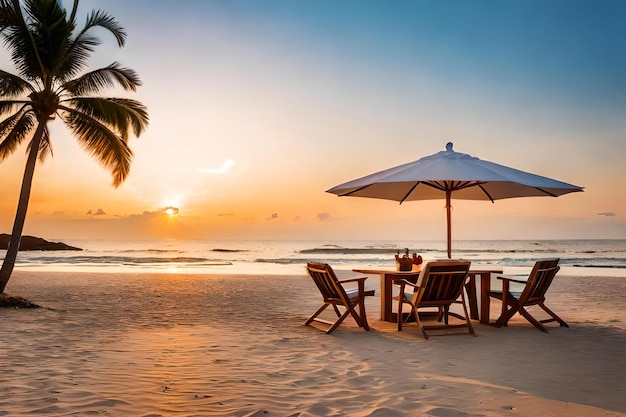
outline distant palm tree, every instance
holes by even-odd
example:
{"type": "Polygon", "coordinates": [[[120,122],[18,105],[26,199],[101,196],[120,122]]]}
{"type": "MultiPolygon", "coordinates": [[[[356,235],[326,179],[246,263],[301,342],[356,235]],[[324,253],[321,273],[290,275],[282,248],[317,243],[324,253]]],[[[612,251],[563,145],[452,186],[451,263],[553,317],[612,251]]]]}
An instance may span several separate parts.
{"type": "Polygon", "coordinates": [[[91,33],[94,28],[103,28],[112,33],[120,47],[124,46],[127,35],[115,18],[100,10],[94,10],[87,17],[84,27],[78,31],[76,17],[79,0],[74,0],[70,16],[58,0],[23,0],[23,9],[19,0],[0,0],[0,35],[11,53],[11,58],[19,75],[13,75],[0,69],[0,115],[9,114],[0,124],[0,162],[12,154],[23,142],[28,141],[28,155],[11,240],[0,273],[0,293],[4,291],[14,268],[27,212],[36,160],[44,161],[52,152],[51,140],[48,123],[58,117],[70,130],[83,148],[112,173],[114,187],[119,186],[128,175],[133,154],[128,145],[129,131],[138,137],[148,125],[147,108],[140,102],[125,98],[107,98],[98,96],[104,88],[119,86],[128,91],[135,91],[141,82],[137,74],[115,62],[104,68],[80,74],[86,68],[88,59],[100,40],[91,33]]]}

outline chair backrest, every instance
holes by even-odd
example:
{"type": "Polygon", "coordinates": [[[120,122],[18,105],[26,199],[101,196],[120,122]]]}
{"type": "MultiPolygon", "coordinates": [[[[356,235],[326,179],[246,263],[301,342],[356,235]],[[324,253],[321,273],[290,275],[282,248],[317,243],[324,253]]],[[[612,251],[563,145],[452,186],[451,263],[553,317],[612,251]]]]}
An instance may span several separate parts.
{"type": "Polygon", "coordinates": [[[307,271],[315,283],[323,297],[325,302],[331,300],[338,300],[347,301],[347,296],[344,289],[338,282],[338,280],[331,266],[325,263],[309,262],[307,264],[307,271]]]}
{"type": "Polygon", "coordinates": [[[434,261],[429,262],[422,268],[417,283],[417,287],[412,300],[422,306],[429,306],[450,305],[459,298],[466,282],[471,263],[470,261],[450,260],[434,261]]]}
{"type": "Polygon", "coordinates": [[[526,284],[519,298],[520,303],[524,304],[527,301],[535,299],[545,299],[545,295],[555,276],[560,269],[558,265],[560,259],[550,259],[536,262],[530,274],[526,284]]]}

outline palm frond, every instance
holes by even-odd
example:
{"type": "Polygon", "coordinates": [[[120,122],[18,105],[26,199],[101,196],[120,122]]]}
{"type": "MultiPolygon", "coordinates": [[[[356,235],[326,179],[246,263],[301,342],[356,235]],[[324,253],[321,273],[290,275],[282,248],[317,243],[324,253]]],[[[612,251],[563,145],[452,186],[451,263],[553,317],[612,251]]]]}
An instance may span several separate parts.
{"type": "Polygon", "coordinates": [[[19,2],[8,0],[0,0],[0,33],[4,31],[6,28],[15,24],[16,14],[17,14],[15,8],[17,2],[17,7],[19,7],[19,2]]]}
{"type": "Polygon", "coordinates": [[[10,116],[0,122],[0,140],[9,134],[9,132],[13,129],[15,125],[18,121],[26,112],[24,108],[22,108],[10,116]]]}
{"type": "Polygon", "coordinates": [[[122,183],[129,173],[133,154],[126,142],[103,124],[93,118],[76,111],[71,111],[65,119],[68,125],[75,135],[83,148],[100,162],[103,166],[111,171],[113,178],[113,184],[116,188],[122,183]]]}
{"type": "Polygon", "coordinates": [[[21,12],[19,1],[11,0],[0,0],[0,32],[5,32],[9,28],[15,26],[19,24],[19,22],[23,22],[23,18],[21,12]]]}
{"type": "Polygon", "coordinates": [[[92,28],[99,27],[106,29],[111,32],[116,39],[119,47],[123,47],[124,46],[127,35],[124,29],[114,17],[101,10],[97,10],[91,12],[86,21],[83,31],[77,36],[77,40],[81,38],[81,36],[87,32],[92,28]]]}
{"type": "Polygon", "coordinates": [[[60,81],[68,80],[75,77],[81,70],[87,66],[87,62],[91,54],[94,50],[94,46],[100,43],[96,37],[88,35],[84,35],[80,41],[73,40],[68,47],[66,56],[62,67],[60,67],[58,72],[60,81]]]}
{"type": "Polygon", "coordinates": [[[89,72],[76,79],[69,81],[61,87],[73,95],[87,95],[97,93],[103,89],[109,87],[121,86],[125,90],[136,91],[137,87],[141,85],[141,81],[136,72],[130,69],[121,67],[119,63],[115,62],[109,66],[89,72]]]}
{"type": "MultiPolygon", "coordinates": [[[[74,110],[96,120],[117,131],[124,140],[128,140],[128,129],[131,128],[135,136],[140,136],[148,125],[149,119],[146,107],[138,101],[124,98],[108,98],[74,97],[63,101],[64,104],[68,104],[74,110]]],[[[62,105],[61,109],[67,111],[71,111],[70,107],[62,105]]]]}
{"type": "Polygon", "coordinates": [[[15,108],[18,106],[26,107],[24,106],[30,105],[31,101],[17,100],[3,100],[1,101],[0,102],[0,115],[7,113],[11,113],[15,112],[15,108]]]}
{"type": "Polygon", "coordinates": [[[38,55],[38,60],[28,62],[28,73],[45,79],[45,85],[50,85],[52,78],[56,76],[60,68],[65,65],[68,42],[74,29],[72,23],[67,21],[65,10],[62,6],[60,1],[54,0],[24,0],[25,9],[28,19],[27,24],[33,45],[28,46],[27,52],[31,53],[32,48],[38,55]]]}
{"type": "Polygon", "coordinates": [[[41,73],[41,68],[37,48],[35,47],[34,40],[26,21],[23,16],[19,1],[15,0],[3,0],[0,5],[0,31],[4,36],[3,41],[10,51],[12,60],[20,73],[30,79],[38,78],[32,73],[36,72],[41,73]]]}
{"type": "MultiPolygon", "coordinates": [[[[99,38],[91,34],[91,30],[98,27],[106,29],[112,33],[120,47],[124,45],[127,34],[118,22],[114,18],[102,11],[98,10],[90,13],[82,30],[76,35],[74,39],[69,41],[65,61],[60,69],[59,74],[65,75],[59,78],[66,81],[79,72],[86,64],[87,60],[97,45],[101,43],[99,38]]],[[[74,25],[73,16],[69,22],[74,25]]],[[[76,14],[74,9],[71,16],[76,14]]]]}
{"type": "Polygon", "coordinates": [[[16,97],[21,95],[28,91],[32,92],[36,91],[34,87],[27,81],[16,75],[0,70],[0,96],[16,97]]]}
{"type": "Polygon", "coordinates": [[[69,19],[68,17],[68,21],[75,25],[77,11],[78,9],[78,5],[79,1],[78,0],[74,0],[72,9],[69,19]]]}
{"type": "Polygon", "coordinates": [[[28,135],[35,125],[36,118],[28,111],[21,111],[0,122],[0,160],[3,160],[14,152],[28,135]]]}

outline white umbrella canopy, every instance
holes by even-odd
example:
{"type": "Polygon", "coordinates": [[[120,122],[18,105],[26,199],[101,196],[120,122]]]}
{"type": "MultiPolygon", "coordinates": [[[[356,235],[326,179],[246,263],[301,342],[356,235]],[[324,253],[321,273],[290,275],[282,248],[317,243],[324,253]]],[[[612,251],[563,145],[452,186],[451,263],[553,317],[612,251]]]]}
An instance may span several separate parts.
{"type": "Polygon", "coordinates": [[[343,196],[365,197],[391,200],[400,202],[421,200],[446,199],[448,242],[448,257],[451,258],[451,231],[450,202],[451,198],[469,200],[488,200],[492,202],[499,199],[539,196],[549,196],[554,197],[573,192],[584,191],[581,187],[511,168],[454,151],[450,141],[445,150],[418,160],[362,177],[331,188],[327,192],[343,196]]]}

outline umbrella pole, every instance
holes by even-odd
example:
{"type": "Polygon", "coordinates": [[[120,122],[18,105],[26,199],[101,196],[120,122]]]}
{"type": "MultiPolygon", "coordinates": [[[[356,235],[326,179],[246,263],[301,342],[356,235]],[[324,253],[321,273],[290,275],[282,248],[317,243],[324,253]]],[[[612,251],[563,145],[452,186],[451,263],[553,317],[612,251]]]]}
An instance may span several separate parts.
{"type": "Polygon", "coordinates": [[[447,251],[448,259],[451,259],[451,191],[447,189],[446,194],[446,200],[447,222],[447,251]]]}

